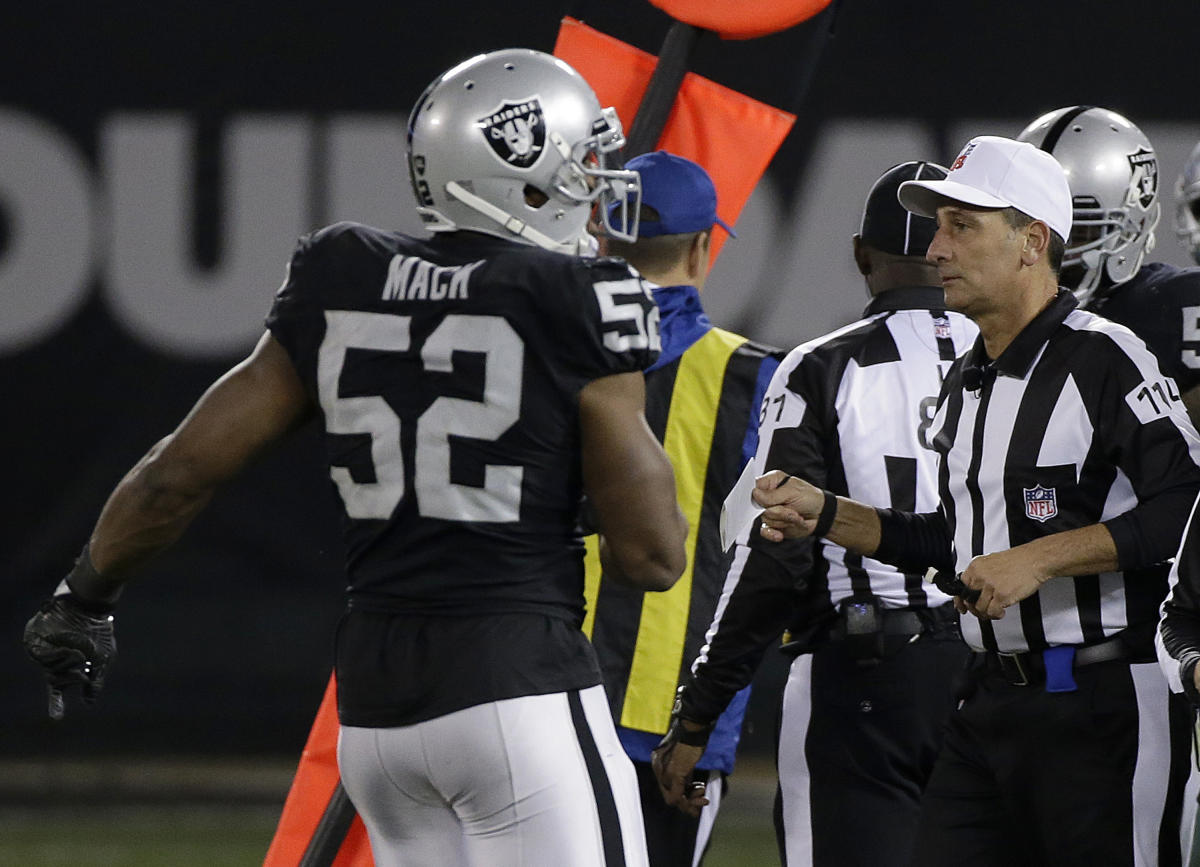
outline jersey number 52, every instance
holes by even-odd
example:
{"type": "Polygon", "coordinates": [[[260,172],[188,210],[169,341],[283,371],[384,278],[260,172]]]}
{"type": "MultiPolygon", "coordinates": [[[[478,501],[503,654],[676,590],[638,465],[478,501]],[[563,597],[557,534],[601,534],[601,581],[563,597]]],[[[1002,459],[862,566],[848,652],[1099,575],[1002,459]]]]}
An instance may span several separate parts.
{"type": "MultiPolygon", "coordinates": [[[[423,517],[465,521],[512,522],[519,518],[523,470],[520,466],[486,465],[483,487],[455,484],[450,477],[451,435],[490,440],[498,438],[520,418],[524,343],[506,320],[498,316],[448,315],[424,342],[420,355],[425,371],[451,372],[454,350],[485,354],[483,398],[479,401],[440,396],[417,419],[413,476],[417,508],[423,517]]],[[[356,482],[346,468],[334,466],[329,471],[351,519],[388,519],[406,493],[405,471],[400,432],[401,420],[382,396],[341,397],[338,390],[348,348],[401,352],[410,349],[410,316],[350,311],[326,311],[326,333],[318,355],[318,391],[329,434],[370,434],[376,482],[356,482]]]]}

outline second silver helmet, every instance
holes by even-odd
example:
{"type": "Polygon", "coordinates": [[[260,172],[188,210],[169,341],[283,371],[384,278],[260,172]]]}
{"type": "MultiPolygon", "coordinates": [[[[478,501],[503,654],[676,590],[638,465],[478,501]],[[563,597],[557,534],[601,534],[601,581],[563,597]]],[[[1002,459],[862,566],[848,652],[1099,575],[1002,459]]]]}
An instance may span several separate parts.
{"type": "Polygon", "coordinates": [[[1195,261],[1200,264],[1200,144],[1197,144],[1189,156],[1176,185],[1176,217],[1175,226],[1178,239],[1188,250],[1195,261]]]}
{"type": "Polygon", "coordinates": [[[1057,109],[1034,120],[1018,137],[1054,155],[1066,172],[1073,202],[1073,221],[1063,260],[1063,279],[1074,291],[1083,304],[1102,286],[1121,284],[1134,276],[1155,243],[1154,231],[1160,217],[1158,160],[1151,143],[1136,125],[1112,110],[1091,106],[1073,106],[1057,109]]]}

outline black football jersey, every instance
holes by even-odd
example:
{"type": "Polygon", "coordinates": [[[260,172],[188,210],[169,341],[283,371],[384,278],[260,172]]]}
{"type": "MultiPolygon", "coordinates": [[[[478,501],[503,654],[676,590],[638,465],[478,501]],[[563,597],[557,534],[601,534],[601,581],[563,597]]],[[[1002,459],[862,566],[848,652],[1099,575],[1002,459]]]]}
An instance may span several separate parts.
{"type": "Polygon", "coordinates": [[[1171,376],[1183,391],[1188,391],[1200,385],[1200,268],[1180,268],[1164,263],[1150,263],[1143,266],[1132,279],[1115,287],[1107,294],[1092,302],[1090,309],[1111,320],[1126,326],[1141,338],[1157,358],[1164,372],[1171,376]]]}
{"type": "Polygon", "coordinates": [[[288,353],[323,412],[329,471],[342,502],[351,605],[444,615],[543,611],[582,621],[582,542],[577,530],[581,483],[578,393],[591,379],[645,368],[658,356],[657,310],[647,285],[620,260],[578,258],[474,233],[456,232],[424,240],[343,222],[301,239],[266,322],[288,353]]]}

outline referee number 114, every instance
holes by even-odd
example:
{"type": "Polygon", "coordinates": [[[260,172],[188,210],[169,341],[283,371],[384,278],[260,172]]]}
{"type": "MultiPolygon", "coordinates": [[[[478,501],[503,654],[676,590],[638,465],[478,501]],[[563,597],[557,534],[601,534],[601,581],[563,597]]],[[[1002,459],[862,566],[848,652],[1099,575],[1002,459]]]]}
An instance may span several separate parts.
{"type": "Polygon", "coordinates": [[[1167,378],[1151,382],[1143,382],[1126,396],[1126,401],[1143,424],[1169,414],[1171,410],[1171,405],[1182,400],[1173,380],[1167,378]]]}

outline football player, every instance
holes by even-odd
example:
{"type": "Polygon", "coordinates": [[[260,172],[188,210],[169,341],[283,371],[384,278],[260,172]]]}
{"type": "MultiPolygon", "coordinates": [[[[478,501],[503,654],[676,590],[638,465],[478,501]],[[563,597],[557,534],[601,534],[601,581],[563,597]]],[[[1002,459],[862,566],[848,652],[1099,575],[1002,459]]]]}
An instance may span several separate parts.
{"type": "Polygon", "coordinates": [[[1161,216],[1157,152],[1140,129],[1122,115],[1105,108],[1084,105],[1060,108],[1041,116],[1028,125],[1019,137],[1051,153],[1066,170],[1073,199],[1073,221],[1060,276],[1061,283],[1074,291],[1082,306],[1132,329],[1156,355],[1163,371],[1175,381],[1193,422],[1200,420],[1200,268],[1181,269],[1165,263],[1143,261],[1154,248],[1156,227],[1161,216]]]}
{"type": "Polygon", "coordinates": [[[1200,264],[1200,142],[1191,151],[1176,185],[1176,219],[1175,226],[1178,239],[1188,250],[1194,261],[1200,264]]]}
{"type": "Polygon", "coordinates": [[[583,634],[583,542],[578,529],[581,497],[587,492],[607,572],[641,590],[667,590],[684,569],[686,523],[677,505],[671,465],[645,422],[643,371],[658,355],[657,312],[648,286],[621,261],[575,256],[592,248],[585,227],[595,204],[614,236],[634,237],[620,206],[610,220],[606,203],[636,199],[637,173],[606,168],[607,157],[625,141],[620,124],[571,67],[539,51],[504,50],[472,58],[438,77],[415,104],[407,132],[410,176],[432,239],[420,238],[339,222],[300,239],[254,352],[211,387],[175,432],[151,448],[112,493],[75,567],[25,628],[25,647],[48,675],[53,713],[62,715],[62,689],[78,686],[93,697],[113,656],[112,612],[124,583],[137,566],[175,540],[216,489],[266,445],[312,417],[323,426],[328,473],[341,501],[349,601],[336,638],[340,768],[346,792],[366,823],[376,864],[646,864],[635,774],[614,732],[593,650],[583,634]]]}

